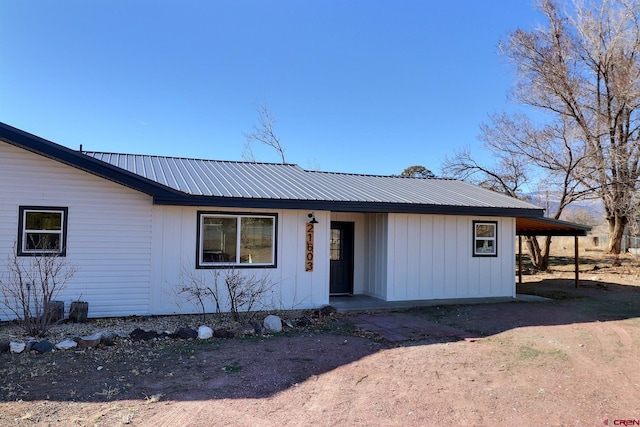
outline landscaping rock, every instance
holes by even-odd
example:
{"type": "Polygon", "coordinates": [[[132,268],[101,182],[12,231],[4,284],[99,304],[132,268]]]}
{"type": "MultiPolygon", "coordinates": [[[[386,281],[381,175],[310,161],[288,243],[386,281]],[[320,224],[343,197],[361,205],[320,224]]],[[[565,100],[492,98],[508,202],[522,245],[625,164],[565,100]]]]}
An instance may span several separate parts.
{"type": "Polygon", "coordinates": [[[209,327],[203,325],[198,328],[198,339],[202,339],[203,340],[212,338],[213,334],[213,330],[209,327]]]}
{"type": "Polygon", "coordinates": [[[87,336],[79,337],[75,337],[74,339],[77,343],[79,348],[90,348],[95,347],[99,345],[101,341],[102,336],[101,332],[87,336]]]}
{"type": "Polygon", "coordinates": [[[282,322],[280,317],[275,315],[268,315],[264,320],[263,325],[265,330],[269,333],[278,333],[282,331],[282,322]]]}
{"type": "Polygon", "coordinates": [[[8,342],[3,342],[5,341],[1,342],[0,343],[0,353],[2,353],[10,351],[10,343],[8,342]]]}
{"type": "Polygon", "coordinates": [[[132,340],[137,341],[148,341],[154,339],[158,337],[158,333],[155,331],[146,331],[139,328],[134,329],[129,335],[132,340]]]}
{"type": "Polygon", "coordinates": [[[31,348],[31,352],[35,352],[36,354],[40,354],[52,351],[55,347],[50,341],[46,340],[41,340],[33,345],[31,348]]]}
{"type": "Polygon", "coordinates": [[[26,346],[26,344],[22,342],[9,342],[11,354],[12,353],[18,354],[21,353],[25,350],[26,346]]]}
{"type": "Polygon", "coordinates": [[[101,344],[102,344],[106,346],[111,346],[115,345],[115,341],[118,336],[118,334],[114,332],[104,332],[102,333],[101,344]]]}
{"type": "Polygon", "coordinates": [[[198,332],[193,329],[186,327],[181,327],[175,334],[178,338],[183,339],[192,339],[197,338],[198,334],[198,332]]]}
{"type": "Polygon", "coordinates": [[[75,341],[71,339],[67,339],[55,345],[56,348],[62,350],[66,350],[77,347],[78,343],[75,341]]]}

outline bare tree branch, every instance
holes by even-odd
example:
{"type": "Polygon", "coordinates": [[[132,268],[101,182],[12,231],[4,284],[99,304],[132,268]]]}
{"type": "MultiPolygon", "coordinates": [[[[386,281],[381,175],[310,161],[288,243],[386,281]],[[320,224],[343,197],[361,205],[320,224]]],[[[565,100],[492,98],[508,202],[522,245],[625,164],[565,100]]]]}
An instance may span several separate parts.
{"type": "Polygon", "coordinates": [[[274,125],[276,121],[274,114],[269,109],[266,102],[260,105],[256,105],[255,108],[259,116],[259,124],[253,126],[253,132],[244,135],[247,141],[243,154],[243,159],[245,155],[253,161],[255,161],[255,157],[251,148],[251,145],[254,141],[272,148],[277,151],[281,159],[281,163],[285,165],[285,150],[279,138],[274,131],[274,125]]]}

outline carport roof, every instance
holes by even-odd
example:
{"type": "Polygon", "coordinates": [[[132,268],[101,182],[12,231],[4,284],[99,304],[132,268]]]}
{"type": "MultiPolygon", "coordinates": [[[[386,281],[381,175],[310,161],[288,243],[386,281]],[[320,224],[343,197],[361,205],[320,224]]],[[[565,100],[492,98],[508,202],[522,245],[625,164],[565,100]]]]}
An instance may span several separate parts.
{"type": "Polygon", "coordinates": [[[520,236],[585,236],[591,230],[591,226],[582,225],[545,217],[532,218],[524,217],[516,217],[516,234],[520,236]]]}

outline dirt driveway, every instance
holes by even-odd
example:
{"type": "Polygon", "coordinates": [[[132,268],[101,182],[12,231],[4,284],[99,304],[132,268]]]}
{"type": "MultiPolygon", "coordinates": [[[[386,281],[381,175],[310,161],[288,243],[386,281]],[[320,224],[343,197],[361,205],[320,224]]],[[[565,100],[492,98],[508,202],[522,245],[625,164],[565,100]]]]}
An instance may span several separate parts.
{"type": "Polygon", "coordinates": [[[465,340],[453,335],[425,334],[408,341],[388,341],[355,326],[358,317],[344,314],[318,327],[276,336],[199,342],[144,343],[40,355],[0,355],[0,425],[76,425],[221,426],[342,425],[371,426],[477,425],[594,426],[640,420],[640,281],[635,271],[624,275],[596,271],[584,277],[582,289],[573,289],[572,282],[561,275],[540,275],[529,278],[519,291],[556,298],[552,301],[417,308],[399,315],[464,332],[479,339],[465,340]]]}

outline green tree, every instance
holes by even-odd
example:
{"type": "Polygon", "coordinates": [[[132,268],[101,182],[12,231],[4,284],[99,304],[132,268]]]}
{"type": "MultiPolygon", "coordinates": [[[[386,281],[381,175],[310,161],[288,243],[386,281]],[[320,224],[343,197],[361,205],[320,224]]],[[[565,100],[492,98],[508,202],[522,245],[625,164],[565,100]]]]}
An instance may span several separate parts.
{"type": "Polygon", "coordinates": [[[405,168],[399,176],[408,177],[433,178],[435,178],[435,174],[431,171],[423,166],[419,165],[415,165],[405,168]]]}

